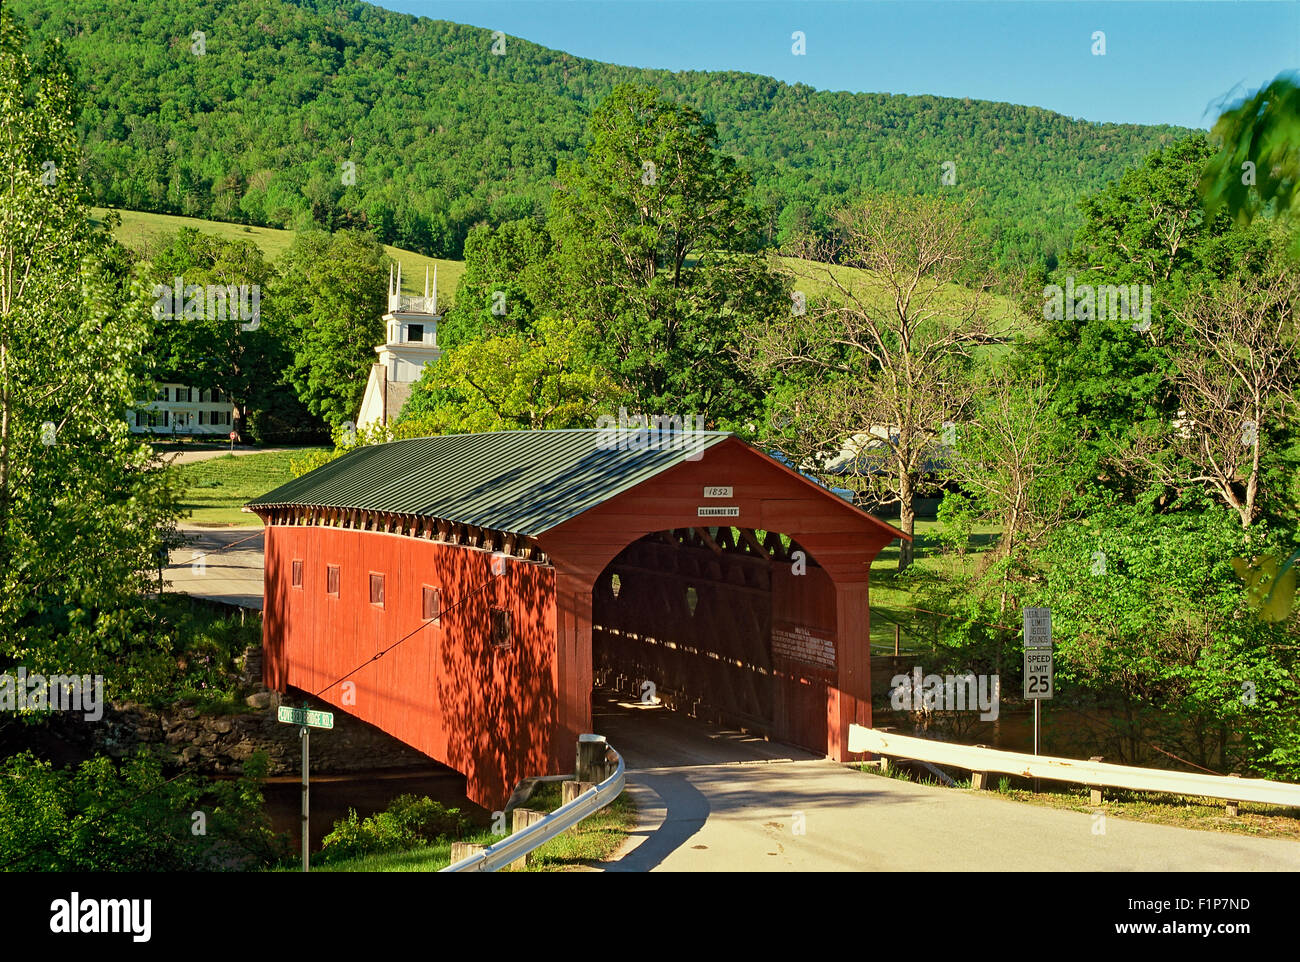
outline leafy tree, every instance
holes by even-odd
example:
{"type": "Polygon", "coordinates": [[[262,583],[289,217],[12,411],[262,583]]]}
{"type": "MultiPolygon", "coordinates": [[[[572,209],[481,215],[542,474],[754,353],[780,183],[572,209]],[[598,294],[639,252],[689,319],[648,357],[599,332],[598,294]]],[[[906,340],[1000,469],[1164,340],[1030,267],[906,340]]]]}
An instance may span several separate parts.
{"type": "Polygon", "coordinates": [[[1234,557],[1231,562],[1235,571],[1246,586],[1249,603],[1265,621],[1281,622],[1286,620],[1292,612],[1296,593],[1296,562],[1300,560],[1300,549],[1296,549],[1280,566],[1277,557],[1268,554],[1257,556],[1250,560],[1240,557],[1234,557]]]}
{"type": "MultiPolygon", "coordinates": [[[[936,198],[887,196],[867,200],[836,213],[841,236],[833,248],[820,248],[803,270],[809,282],[820,282],[830,293],[821,301],[751,330],[746,340],[746,362],[770,384],[790,375],[797,379],[772,395],[778,429],[771,439],[793,462],[823,473],[831,471],[881,504],[899,503],[901,530],[914,533],[914,499],[923,477],[930,473],[945,422],[957,422],[969,396],[961,385],[970,368],[970,348],[991,339],[990,324],[979,292],[954,285],[973,252],[968,200],[965,207],[936,198]]],[[[905,570],[912,560],[911,544],[905,541],[900,548],[899,571],[905,570]]]]}
{"type": "Polygon", "coordinates": [[[370,367],[377,360],[373,348],[384,341],[385,286],[390,265],[381,245],[369,234],[346,229],[330,236],[317,232],[301,233],[285,256],[280,279],[273,290],[277,311],[283,314],[290,329],[293,354],[287,375],[308,409],[334,427],[357,417],[370,367]]]}
{"type": "Polygon", "coordinates": [[[1270,209],[1280,216],[1293,215],[1300,182],[1300,86],[1296,73],[1283,73],[1251,96],[1244,98],[1223,113],[1212,128],[1212,136],[1223,145],[1206,166],[1200,185],[1206,208],[1213,213],[1226,209],[1238,222],[1249,222],[1261,211],[1270,209]]]}
{"type": "Polygon", "coordinates": [[[616,396],[616,389],[608,376],[588,363],[584,333],[567,322],[547,315],[539,320],[531,335],[513,333],[462,344],[425,368],[400,416],[401,423],[419,423],[430,433],[480,432],[497,430],[590,427],[616,396]]]}
{"type": "Polygon", "coordinates": [[[1253,617],[1245,589],[1232,570],[1229,560],[1258,542],[1262,532],[1244,533],[1234,513],[1193,488],[1174,510],[1159,507],[1152,491],[1134,504],[1124,504],[1111,493],[1098,493],[1083,506],[1083,518],[1060,529],[1041,561],[1042,586],[1027,602],[1052,607],[1054,632],[1058,638],[1060,689],[1093,694],[1102,704],[1114,706],[1115,732],[1105,751],[1115,759],[1140,765],[1165,757],[1151,751],[1151,743],[1201,766],[1219,770],[1245,770],[1293,777],[1300,769],[1300,732],[1295,721],[1300,704],[1294,631],[1253,617]]]}
{"type": "Polygon", "coordinates": [[[128,430],[125,413],[148,388],[141,359],[150,330],[148,289],[131,281],[127,256],[106,231],[94,226],[79,177],[74,85],[58,44],[50,44],[34,67],[24,51],[24,38],[7,8],[0,12],[0,218],[0,661],[25,664],[30,670],[107,672],[133,645],[132,620],[154,583],[155,558],[177,516],[178,482],[128,430]]]}
{"type": "Polygon", "coordinates": [[[258,779],[266,775],[265,757],[253,756],[246,765],[243,778],[233,781],[210,782],[192,775],[168,779],[158,758],[142,750],[118,766],[107,756],[96,756],[69,770],[61,770],[27,752],[6,759],[0,767],[0,865],[10,871],[108,872],[113,871],[216,871],[271,867],[288,855],[287,839],[273,833],[263,806],[258,779]],[[195,834],[192,815],[199,810],[205,815],[204,833],[195,834]]]}
{"type": "Polygon", "coordinates": [[[944,519],[966,527],[979,520],[995,522],[1001,533],[993,556],[996,560],[990,581],[998,596],[997,619],[1006,620],[1008,610],[1015,611],[1016,592],[1032,577],[1033,554],[1064,519],[1074,486],[1070,462],[1074,439],[1069,430],[1051,415],[1052,386],[1040,371],[1019,372],[1012,363],[994,363],[976,385],[974,404],[969,419],[953,429],[952,445],[947,449],[949,473],[962,490],[945,496],[942,506],[944,519]]]}
{"type": "Polygon", "coordinates": [[[652,90],[622,84],[593,112],[585,159],[561,166],[551,225],[562,279],[562,310],[594,324],[594,358],[611,373],[630,406],[649,413],[687,412],[705,416],[707,424],[737,423],[757,410],[755,387],[734,356],[741,327],[781,309],[783,282],[759,257],[743,250],[756,225],[755,214],[745,201],[749,178],[718,149],[716,130],[693,109],[661,98],[652,90]]]}
{"type": "Polygon", "coordinates": [[[1172,419],[1177,413],[1166,385],[1173,365],[1166,346],[1177,323],[1174,314],[1193,290],[1200,291],[1267,249],[1269,243],[1263,231],[1237,231],[1224,213],[1206,218],[1197,187],[1212,149],[1203,136],[1195,136],[1158,151],[1097,194],[1080,202],[1086,220],[1054,280],[1060,285],[1150,285],[1149,315],[1135,320],[1102,316],[1099,310],[1067,312],[1061,318],[1045,318],[1041,354],[1061,386],[1056,405],[1058,415],[1069,420],[1084,437],[1101,438],[1104,450],[1112,453],[1131,438],[1136,424],[1153,419],[1172,419]]]}
{"type": "Polygon", "coordinates": [[[533,219],[507,222],[496,228],[481,224],[470,232],[465,245],[465,269],[459,283],[455,301],[439,325],[439,344],[445,348],[455,348],[466,342],[496,335],[528,331],[542,308],[554,303],[556,296],[555,266],[551,259],[551,240],[544,227],[533,219]]]}
{"type": "Polygon", "coordinates": [[[822,91],[744,72],[641,70],[594,62],[510,36],[508,56],[493,57],[490,30],[350,4],[344,16],[332,5],[275,1],[205,6],[206,51],[193,53],[191,0],[133,0],[129,17],[107,0],[6,0],[36,36],[67,39],[89,101],[81,125],[90,184],[99,204],[301,229],[370,225],[384,241],[431,254],[457,258],[472,227],[542,215],[547,208],[557,164],[580,154],[584,124],[594,107],[620,82],[649,86],[716,123],[722,149],[744,160],[754,176],[758,234],[786,240],[801,221],[826,237],[832,212],[859,195],[883,192],[953,194],[984,187],[974,227],[988,241],[989,255],[1004,272],[1064,251],[1081,218],[1074,204],[1156,148],[1189,132],[1175,127],[1092,123],[1034,107],[957,98],[822,91]],[[955,185],[940,182],[946,162],[955,164],[955,185]],[[355,183],[343,183],[347,162],[354,163],[355,183]]]}
{"type": "Polygon", "coordinates": [[[1150,467],[1154,476],[1170,486],[1204,485],[1236,512],[1244,528],[1260,519],[1269,501],[1276,505],[1286,491],[1269,484],[1268,465],[1280,463],[1293,472],[1299,467],[1286,442],[1296,439],[1295,422],[1300,384],[1300,342],[1297,338],[1295,305],[1300,296],[1300,277],[1294,266],[1279,259],[1250,264],[1236,277],[1207,286],[1175,311],[1181,329],[1176,332],[1170,386],[1178,406],[1178,418],[1141,437],[1133,453],[1150,467]]]}
{"type": "Polygon", "coordinates": [[[164,302],[156,311],[155,352],[159,379],[175,381],[202,389],[217,389],[229,398],[240,412],[233,429],[244,434],[250,411],[266,411],[289,358],[282,323],[261,311],[262,291],[269,290],[275,272],[252,241],[228,240],[184,227],[175,235],[159,243],[152,254],[149,279],[158,285],[153,293],[162,293],[164,302]],[[222,299],[214,298],[210,289],[224,288],[228,294],[222,299]],[[177,278],[181,286],[180,303],[174,295],[177,278]],[[189,287],[203,288],[187,298],[189,287]]]}

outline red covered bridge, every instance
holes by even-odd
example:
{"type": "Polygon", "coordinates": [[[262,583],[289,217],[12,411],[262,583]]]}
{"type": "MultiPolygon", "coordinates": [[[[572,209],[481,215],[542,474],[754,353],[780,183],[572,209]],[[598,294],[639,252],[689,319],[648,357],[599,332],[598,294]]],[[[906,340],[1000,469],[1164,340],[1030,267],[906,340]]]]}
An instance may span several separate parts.
{"type": "Polygon", "coordinates": [[[653,443],[611,443],[609,431],[504,432],[419,438],[360,448],[250,503],[266,524],[264,640],[267,685],[314,694],[465,774],[471,799],[498,809],[521,778],[570,770],[576,736],[592,729],[592,690],[597,669],[649,680],[661,691],[708,705],[729,720],[843,761],[850,722],[870,726],[868,573],[871,560],[900,532],[727,433],[692,433],[653,443]]]}

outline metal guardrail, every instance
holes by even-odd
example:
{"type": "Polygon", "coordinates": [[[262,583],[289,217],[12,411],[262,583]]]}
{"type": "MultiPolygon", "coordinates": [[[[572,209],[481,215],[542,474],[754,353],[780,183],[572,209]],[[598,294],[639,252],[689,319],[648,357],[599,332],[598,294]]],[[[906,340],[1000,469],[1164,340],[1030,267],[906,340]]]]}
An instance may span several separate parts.
{"type": "Polygon", "coordinates": [[[1300,808],[1300,784],[1136,767],[1096,761],[1018,753],[899,735],[850,724],[848,751],[943,764],[980,773],[993,772],[1082,784],[1095,788],[1108,787],[1300,808]]]}
{"type": "Polygon", "coordinates": [[[616,762],[616,769],[610,776],[543,818],[479,852],[441,870],[447,872],[495,871],[511,863],[590,816],[616,799],[625,787],[625,762],[621,755],[613,749],[607,747],[607,752],[612,753],[616,762]]]}

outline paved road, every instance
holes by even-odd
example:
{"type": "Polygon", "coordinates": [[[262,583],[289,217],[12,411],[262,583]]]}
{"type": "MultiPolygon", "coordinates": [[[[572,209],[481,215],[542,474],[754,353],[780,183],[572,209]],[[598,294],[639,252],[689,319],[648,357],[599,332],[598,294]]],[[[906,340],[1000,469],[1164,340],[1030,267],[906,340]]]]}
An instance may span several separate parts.
{"type": "Polygon", "coordinates": [[[187,539],[186,546],[173,551],[164,576],[172,590],[258,609],[262,608],[264,588],[263,577],[263,561],[264,541],[262,529],[249,527],[217,529],[181,525],[180,529],[187,539]]]}
{"type": "MultiPolygon", "coordinates": [[[[253,515],[254,524],[227,528],[215,528],[181,524],[178,529],[186,536],[187,545],[170,553],[170,564],[163,574],[172,590],[258,609],[262,608],[264,591],[263,576],[264,541],[260,524],[253,515]]],[[[179,451],[169,454],[173,463],[190,463],[207,460],[232,453],[228,448],[179,451]]],[[[287,448],[257,448],[236,446],[233,452],[236,456],[296,450],[287,448]]]]}
{"type": "Polygon", "coordinates": [[[280,448],[267,448],[245,447],[236,445],[232,451],[229,447],[211,449],[185,450],[170,452],[164,452],[164,458],[168,459],[172,464],[184,464],[204,461],[228,455],[240,456],[267,453],[275,453],[298,449],[280,448]]]}
{"type": "Polygon", "coordinates": [[[1237,871],[1300,870],[1300,843],[1146,824],[1106,816],[1102,835],[1090,813],[1065,812],[1007,800],[992,793],[929,787],[856,771],[796,749],[707,726],[673,712],[603,700],[598,691],[595,725],[629,762],[629,790],[639,808],[641,823],[617,858],[599,867],[609,871],[1237,871]]]}

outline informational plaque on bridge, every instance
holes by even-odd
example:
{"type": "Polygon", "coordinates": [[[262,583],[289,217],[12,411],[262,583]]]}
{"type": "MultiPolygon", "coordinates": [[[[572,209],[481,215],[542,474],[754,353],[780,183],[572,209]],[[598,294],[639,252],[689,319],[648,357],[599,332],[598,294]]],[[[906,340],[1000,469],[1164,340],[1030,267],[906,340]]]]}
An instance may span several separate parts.
{"type": "Polygon", "coordinates": [[[772,654],[778,656],[821,668],[832,669],[836,667],[835,645],[833,639],[815,633],[804,625],[774,625],[772,631],[772,654]]]}

